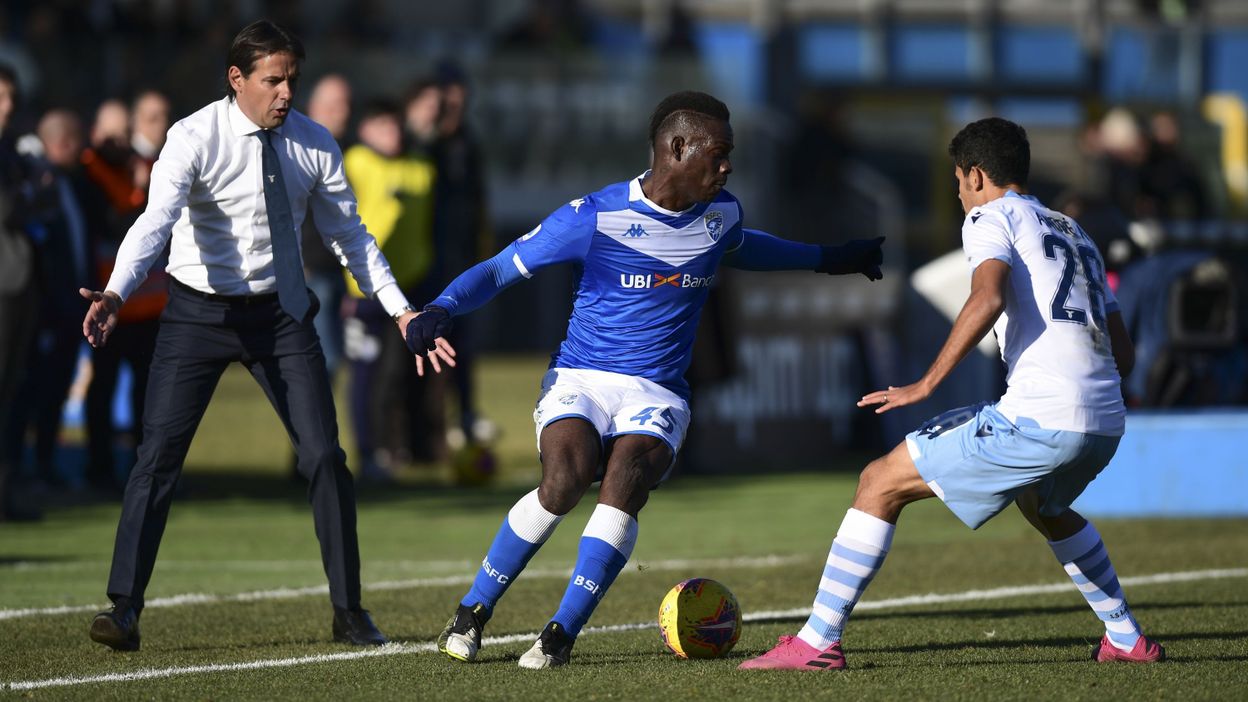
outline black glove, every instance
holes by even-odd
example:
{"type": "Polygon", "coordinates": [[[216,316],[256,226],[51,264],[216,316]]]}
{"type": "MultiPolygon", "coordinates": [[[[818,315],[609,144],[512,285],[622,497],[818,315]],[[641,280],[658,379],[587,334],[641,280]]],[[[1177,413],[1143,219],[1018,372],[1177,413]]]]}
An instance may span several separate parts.
{"type": "Polygon", "coordinates": [[[435,339],[448,337],[453,325],[451,316],[444,308],[431,304],[424,307],[421,314],[409,321],[405,333],[405,340],[410,351],[417,356],[436,349],[435,339]]]}
{"type": "Polygon", "coordinates": [[[882,244],[886,238],[881,236],[874,239],[853,240],[841,246],[822,246],[822,255],[820,263],[814,271],[833,275],[861,273],[872,281],[882,279],[883,275],[880,266],[882,262],[882,244]]]}

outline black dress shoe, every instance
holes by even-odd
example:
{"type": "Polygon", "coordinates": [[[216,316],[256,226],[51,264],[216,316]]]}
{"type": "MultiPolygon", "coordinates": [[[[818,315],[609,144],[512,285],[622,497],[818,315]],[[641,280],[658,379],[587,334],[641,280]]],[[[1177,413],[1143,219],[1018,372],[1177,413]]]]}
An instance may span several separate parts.
{"type": "Polygon", "coordinates": [[[119,651],[137,651],[140,647],[139,613],[128,603],[114,605],[110,610],[97,614],[93,620],[89,632],[90,639],[119,651]]]}
{"type": "Polygon", "coordinates": [[[381,633],[373,622],[367,610],[358,608],[349,610],[335,607],[333,621],[333,635],[334,641],[347,643],[358,646],[380,646],[388,642],[385,636],[381,633]]]}

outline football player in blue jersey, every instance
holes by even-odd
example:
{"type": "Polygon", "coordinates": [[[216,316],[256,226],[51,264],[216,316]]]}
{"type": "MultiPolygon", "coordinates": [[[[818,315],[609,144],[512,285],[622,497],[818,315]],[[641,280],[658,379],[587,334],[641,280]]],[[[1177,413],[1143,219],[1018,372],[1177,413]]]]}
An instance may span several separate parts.
{"type": "Polygon", "coordinates": [[[573,262],[582,268],[567,333],[544,377],[534,416],[542,471],[540,485],[517,502],[507,514],[469,590],[438,640],[440,650],[455,660],[473,661],[480,650],[483,629],[501,596],[593,482],[601,481],[598,504],[584,531],[575,568],[561,604],[519,666],[540,669],[567,664],[576,636],[629,558],[638,535],[637,517],[651,490],[668,476],[689,424],[688,387],[684,379],[700,312],[720,264],[747,270],[810,270],[831,274],[860,273],[879,280],[883,238],[852,241],[837,247],[796,243],[745,228],[741,205],[725,188],[732,166],[733,134],[726,105],[700,92],[680,92],[661,100],[650,120],[652,168],[631,181],[613,184],[564,205],[494,257],[459,275],[406,329],[412,350],[445,358],[451,319],[480,307],[506,287],[554,263],[573,262]]]}

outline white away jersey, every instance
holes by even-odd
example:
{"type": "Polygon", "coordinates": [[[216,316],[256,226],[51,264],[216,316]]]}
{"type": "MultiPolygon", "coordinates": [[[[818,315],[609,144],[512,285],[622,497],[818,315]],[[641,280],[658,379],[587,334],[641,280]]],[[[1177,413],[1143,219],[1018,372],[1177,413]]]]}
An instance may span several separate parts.
{"type": "Polygon", "coordinates": [[[1106,282],[1103,261],[1094,243],[1071,218],[1045,207],[1035,198],[1012,192],[971,211],[962,225],[963,246],[972,270],[991,258],[1011,265],[1004,312],[993,327],[1007,368],[1007,391],[998,404],[999,411],[1016,424],[1103,435],[1122,435],[1125,425],[1125,412],[1120,389],[1121,382],[1111,350],[1106,315],[1119,307],[1106,282]]]}

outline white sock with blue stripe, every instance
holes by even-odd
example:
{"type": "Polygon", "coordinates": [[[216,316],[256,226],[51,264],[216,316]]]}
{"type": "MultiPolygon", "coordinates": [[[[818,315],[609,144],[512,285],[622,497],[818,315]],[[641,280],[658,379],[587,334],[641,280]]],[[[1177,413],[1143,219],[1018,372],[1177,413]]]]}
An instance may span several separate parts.
{"type": "Polygon", "coordinates": [[[844,627],[856,603],[881,566],[891,545],[895,525],[863,512],[850,508],[847,513],[832,544],[810,617],[797,636],[814,648],[822,650],[841,639],[844,627]]]}
{"type": "Polygon", "coordinates": [[[1116,648],[1128,651],[1132,649],[1141,635],[1140,629],[1129,609],[1110,559],[1099,534],[1091,522],[1087,522],[1084,528],[1074,535],[1066,539],[1048,543],[1055,555],[1100,620],[1105,624],[1107,637],[1116,648]]]}

